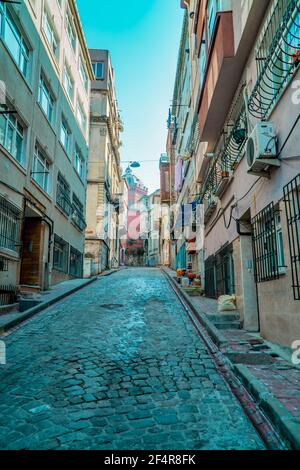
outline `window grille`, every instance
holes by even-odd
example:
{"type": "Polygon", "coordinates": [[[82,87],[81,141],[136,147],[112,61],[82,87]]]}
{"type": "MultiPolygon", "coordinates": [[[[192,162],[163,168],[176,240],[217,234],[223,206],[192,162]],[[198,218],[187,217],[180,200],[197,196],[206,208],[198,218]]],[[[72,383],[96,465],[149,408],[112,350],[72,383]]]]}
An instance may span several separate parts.
{"type": "Polygon", "coordinates": [[[69,273],[73,276],[78,278],[82,277],[83,271],[83,255],[77,250],[71,246],[70,249],[70,258],[69,273]]]}
{"type": "Polygon", "coordinates": [[[62,210],[66,215],[70,215],[72,210],[72,205],[70,197],[70,187],[69,185],[60,173],[58,175],[56,200],[57,204],[62,210]]]}
{"type": "Polygon", "coordinates": [[[4,198],[0,196],[0,248],[8,249],[18,253],[20,246],[20,239],[21,217],[21,211],[15,206],[4,198]]]}
{"type": "Polygon", "coordinates": [[[276,234],[276,211],[273,202],[255,216],[251,221],[252,227],[253,248],[255,264],[255,279],[257,283],[267,282],[268,281],[278,279],[280,274],[278,259],[278,254],[276,234]]]}
{"type": "Polygon", "coordinates": [[[249,112],[258,119],[267,119],[276,103],[280,98],[284,90],[294,75],[300,63],[300,0],[276,0],[271,10],[265,27],[258,45],[256,55],[258,75],[257,81],[249,100],[248,104],[249,112]]]}
{"type": "Polygon", "coordinates": [[[15,286],[5,285],[0,285],[0,306],[13,305],[11,304],[17,303],[18,298],[18,294],[17,289],[15,286]]]}
{"type": "Polygon", "coordinates": [[[73,210],[72,215],[72,220],[75,225],[79,230],[84,231],[86,227],[86,224],[84,216],[84,208],[82,204],[77,197],[73,194],[73,204],[72,206],[73,210]]]}
{"type": "Polygon", "coordinates": [[[61,238],[59,236],[55,235],[54,242],[53,263],[53,268],[62,272],[66,273],[68,272],[69,252],[69,244],[61,238]]]}
{"type": "Polygon", "coordinates": [[[293,180],[284,187],[284,197],[286,212],[288,232],[291,264],[294,300],[300,300],[300,173],[293,180]]]}

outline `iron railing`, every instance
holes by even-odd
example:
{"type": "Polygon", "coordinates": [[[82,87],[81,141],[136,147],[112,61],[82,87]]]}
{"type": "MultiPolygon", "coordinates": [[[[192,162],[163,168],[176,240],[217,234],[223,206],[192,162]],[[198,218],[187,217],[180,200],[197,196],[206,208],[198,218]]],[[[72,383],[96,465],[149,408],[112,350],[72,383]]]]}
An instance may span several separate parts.
{"type": "Polygon", "coordinates": [[[217,146],[214,159],[208,170],[201,192],[201,201],[208,200],[215,195],[220,195],[219,190],[224,179],[229,180],[230,175],[235,169],[236,165],[241,159],[244,153],[248,136],[248,124],[246,106],[244,98],[244,85],[242,85],[237,94],[222,132],[222,137],[217,146]]]}
{"type": "Polygon", "coordinates": [[[72,220],[75,225],[80,231],[84,231],[86,227],[86,222],[83,214],[78,208],[73,206],[72,220]]]}
{"type": "Polygon", "coordinates": [[[13,305],[11,304],[17,303],[18,297],[18,292],[16,287],[15,286],[7,285],[0,285],[0,306],[13,305]]]}
{"type": "Polygon", "coordinates": [[[71,214],[72,209],[72,205],[70,197],[70,190],[66,182],[62,179],[58,179],[57,186],[56,202],[57,204],[64,213],[68,216],[71,214]]]}
{"type": "Polygon", "coordinates": [[[257,81],[248,102],[249,111],[254,117],[264,120],[268,118],[277,102],[280,98],[284,90],[293,77],[300,62],[300,0],[276,0],[270,14],[257,49],[256,59],[257,61],[258,76],[257,81]]]}
{"type": "Polygon", "coordinates": [[[20,209],[10,202],[5,199],[5,198],[0,196],[0,248],[8,249],[13,251],[19,253],[20,245],[20,241],[21,217],[21,213],[20,209]]]}
{"type": "Polygon", "coordinates": [[[252,232],[253,250],[255,265],[255,277],[256,283],[260,283],[278,279],[280,274],[279,269],[275,221],[276,211],[273,203],[271,203],[256,215],[251,221],[252,227],[252,232]]]}
{"type": "Polygon", "coordinates": [[[290,253],[292,276],[292,285],[294,297],[295,300],[300,300],[300,173],[293,180],[284,187],[284,198],[286,213],[288,233],[290,253]]]}
{"type": "Polygon", "coordinates": [[[68,273],[69,253],[69,244],[64,240],[55,234],[54,239],[53,263],[53,268],[60,271],[65,272],[63,273],[68,273]]]}

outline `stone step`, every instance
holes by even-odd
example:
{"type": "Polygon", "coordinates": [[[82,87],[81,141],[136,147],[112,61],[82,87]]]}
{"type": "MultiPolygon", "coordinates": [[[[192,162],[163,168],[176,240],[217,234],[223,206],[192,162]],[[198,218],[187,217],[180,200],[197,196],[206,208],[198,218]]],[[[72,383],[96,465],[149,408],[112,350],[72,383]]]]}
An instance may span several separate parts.
{"type": "Polygon", "coordinates": [[[222,330],[230,330],[228,329],[235,330],[239,330],[243,327],[242,326],[240,321],[235,321],[231,322],[214,322],[214,325],[217,329],[222,330]]]}
{"type": "Polygon", "coordinates": [[[231,322],[240,321],[240,315],[237,313],[231,313],[229,314],[207,314],[208,319],[214,323],[216,322],[219,323],[226,323],[231,322]]]}

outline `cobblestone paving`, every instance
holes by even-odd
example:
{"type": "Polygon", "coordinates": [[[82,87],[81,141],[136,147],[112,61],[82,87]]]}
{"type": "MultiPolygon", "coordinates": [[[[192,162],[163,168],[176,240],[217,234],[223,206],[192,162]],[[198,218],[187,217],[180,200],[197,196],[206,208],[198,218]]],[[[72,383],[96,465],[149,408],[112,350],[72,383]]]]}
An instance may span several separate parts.
{"type": "Polygon", "coordinates": [[[0,367],[0,448],[5,449],[179,449],[263,449],[263,444],[235,398],[217,371],[205,346],[194,330],[184,311],[159,270],[143,269],[129,269],[100,280],[43,312],[6,338],[8,364],[0,367]]]}

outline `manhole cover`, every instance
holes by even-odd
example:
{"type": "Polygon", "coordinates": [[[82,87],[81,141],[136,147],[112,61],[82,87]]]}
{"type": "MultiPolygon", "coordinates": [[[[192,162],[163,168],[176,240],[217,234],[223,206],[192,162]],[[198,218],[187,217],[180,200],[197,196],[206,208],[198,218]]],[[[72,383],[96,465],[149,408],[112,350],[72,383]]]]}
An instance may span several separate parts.
{"type": "Polygon", "coordinates": [[[109,310],[112,310],[117,309],[123,307],[123,305],[121,304],[104,304],[100,305],[100,309],[101,308],[109,310]]]}
{"type": "Polygon", "coordinates": [[[259,353],[226,353],[226,355],[230,361],[236,364],[258,365],[267,365],[272,364],[277,361],[276,360],[275,358],[267,354],[259,353]]]}

